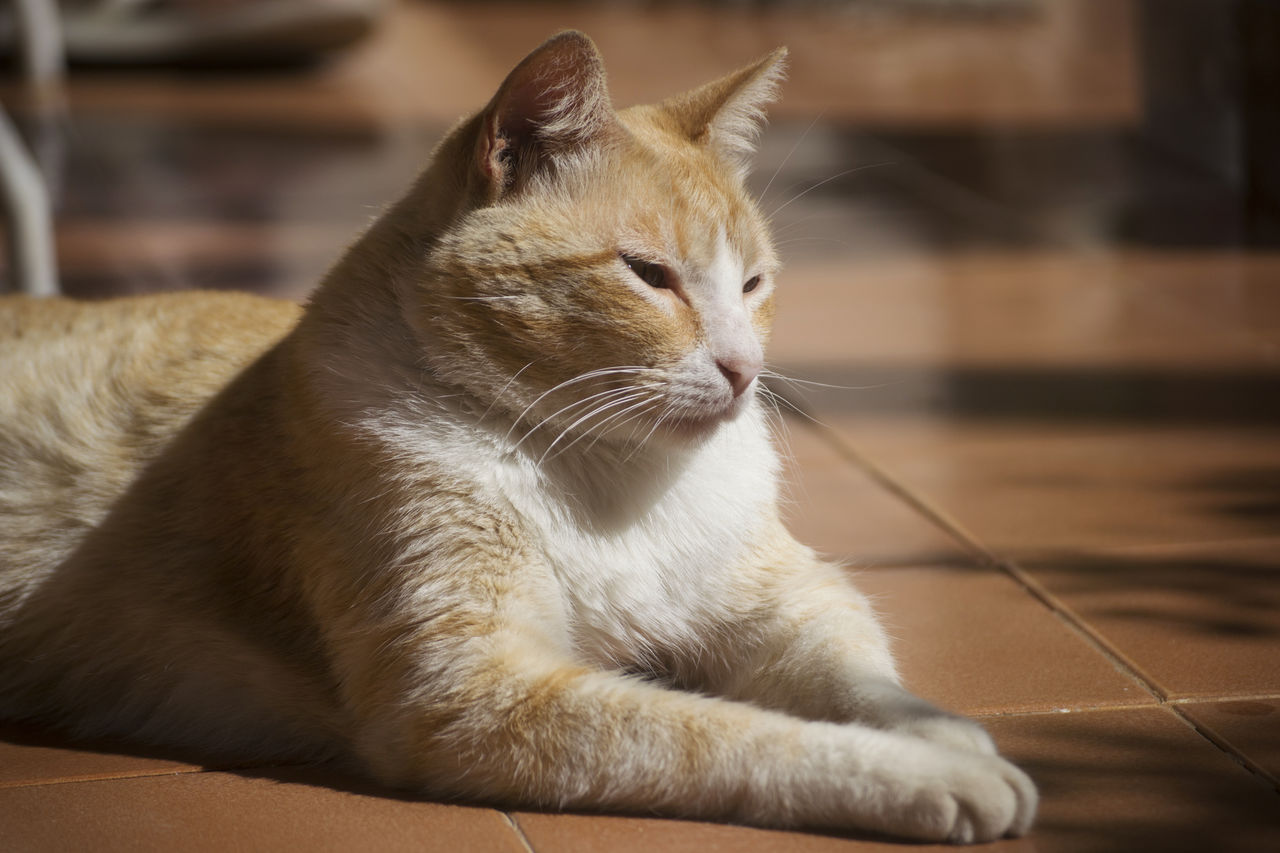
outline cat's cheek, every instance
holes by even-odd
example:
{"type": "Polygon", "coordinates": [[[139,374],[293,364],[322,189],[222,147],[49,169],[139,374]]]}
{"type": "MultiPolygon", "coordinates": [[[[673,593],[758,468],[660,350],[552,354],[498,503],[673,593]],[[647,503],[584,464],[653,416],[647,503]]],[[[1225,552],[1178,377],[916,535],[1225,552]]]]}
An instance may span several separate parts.
{"type": "Polygon", "coordinates": [[[590,349],[595,363],[583,367],[599,367],[606,364],[639,364],[654,366],[676,364],[696,348],[701,330],[696,313],[685,303],[665,290],[644,291],[606,281],[596,281],[593,286],[580,289],[577,310],[565,315],[569,320],[564,330],[564,336],[574,350],[590,349]],[[591,325],[585,325],[582,318],[593,318],[591,325]]]}
{"type": "Polygon", "coordinates": [[[771,290],[757,300],[751,311],[751,324],[761,345],[766,345],[770,339],[776,308],[775,291],[771,290]]]}
{"type": "Polygon", "coordinates": [[[667,304],[654,309],[637,319],[657,358],[662,361],[675,362],[683,358],[697,347],[702,331],[702,326],[696,311],[680,298],[671,297],[666,299],[667,304]]]}

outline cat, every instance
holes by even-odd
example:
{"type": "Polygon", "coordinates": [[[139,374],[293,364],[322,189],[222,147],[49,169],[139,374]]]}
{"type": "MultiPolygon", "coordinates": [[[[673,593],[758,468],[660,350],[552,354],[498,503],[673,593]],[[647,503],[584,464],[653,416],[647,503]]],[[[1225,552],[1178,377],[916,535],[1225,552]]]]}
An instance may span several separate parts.
{"type": "Polygon", "coordinates": [[[243,760],[338,760],[382,783],[438,797],[524,807],[591,809],[890,834],[911,839],[975,842],[1028,832],[1037,792],[975,722],[940,711],[900,687],[884,632],[843,571],[794,541],[778,518],[779,464],[758,392],[779,267],[764,218],[743,184],[765,109],[782,77],[785,50],[661,104],[613,110],[599,53],[584,34],[564,32],[517,64],[487,106],[449,131],[420,179],[340,259],[305,307],[243,294],[188,293],[102,301],[7,299],[0,322],[0,716],[243,760]]]}

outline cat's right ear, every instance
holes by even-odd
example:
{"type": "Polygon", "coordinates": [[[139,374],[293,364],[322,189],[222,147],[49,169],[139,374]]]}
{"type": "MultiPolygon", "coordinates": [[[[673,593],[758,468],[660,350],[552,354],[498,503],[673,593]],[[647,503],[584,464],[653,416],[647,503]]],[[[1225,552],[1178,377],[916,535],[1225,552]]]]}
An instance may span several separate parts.
{"type": "Polygon", "coordinates": [[[690,140],[713,151],[745,177],[764,118],[764,107],[775,98],[779,83],[784,75],[787,49],[782,46],[754,63],[697,89],[664,101],[663,106],[690,140]]]}
{"type": "Polygon", "coordinates": [[[618,124],[608,95],[603,60],[588,36],[574,30],[557,34],[534,51],[511,72],[483,113],[475,158],[482,177],[487,184],[491,201],[519,187],[540,168],[554,167],[556,159],[614,130],[618,124]]]}

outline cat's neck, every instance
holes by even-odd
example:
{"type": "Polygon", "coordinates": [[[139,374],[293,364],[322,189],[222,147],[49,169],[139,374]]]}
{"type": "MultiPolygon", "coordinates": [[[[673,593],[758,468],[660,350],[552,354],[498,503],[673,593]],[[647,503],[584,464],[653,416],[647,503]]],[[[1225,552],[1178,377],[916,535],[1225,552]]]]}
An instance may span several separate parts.
{"type": "MultiPolygon", "coordinates": [[[[610,437],[539,427],[496,399],[478,396],[431,373],[417,348],[423,344],[406,322],[389,291],[379,299],[337,310],[341,302],[313,306],[293,337],[290,362],[299,387],[295,403],[309,423],[383,449],[382,456],[406,467],[397,475],[412,477],[411,468],[438,469],[440,465],[472,468],[474,477],[508,477],[560,503],[583,524],[598,529],[625,527],[689,478],[722,476],[721,468],[759,468],[762,478],[771,479],[777,466],[759,402],[747,407],[739,416],[696,438],[674,438],[644,431],[610,437]]],[[[519,487],[513,482],[500,485],[503,491],[519,487]]]]}
{"type": "Polygon", "coordinates": [[[745,476],[758,486],[753,492],[764,497],[771,494],[776,482],[777,460],[762,411],[751,405],[732,421],[726,422],[694,440],[650,437],[642,441],[593,441],[589,434],[569,435],[555,443],[558,436],[522,442],[482,427],[491,439],[497,465],[528,485],[543,499],[555,499],[563,506],[578,527],[606,534],[618,533],[634,525],[656,507],[681,494],[697,503],[722,488],[730,488],[734,477],[745,476]]]}

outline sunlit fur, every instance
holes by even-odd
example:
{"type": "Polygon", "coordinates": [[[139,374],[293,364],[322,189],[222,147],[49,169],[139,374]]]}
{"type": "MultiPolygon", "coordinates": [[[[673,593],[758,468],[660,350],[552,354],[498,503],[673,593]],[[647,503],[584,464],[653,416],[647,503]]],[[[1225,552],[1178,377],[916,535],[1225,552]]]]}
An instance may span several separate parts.
{"type": "Polygon", "coordinates": [[[843,574],[791,539],[778,519],[778,466],[755,383],[772,314],[778,266],[763,218],[741,183],[762,110],[781,74],[783,52],[666,103],[615,112],[608,102],[600,58],[587,38],[570,32],[548,41],[514,70],[488,106],[450,132],[419,182],[346,253],[305,308],[242,295],[189,294],[88,304],[8,300],[0,315],[0,715],[241,761],[335,758],[383,782],[428,794],[523,806],[591,808],[750,822],[875,830],[919,839],[984,840],[1027,831],[1036,792],[975,724],[939,711],[902,690],[875,615],[843,574]]]}

